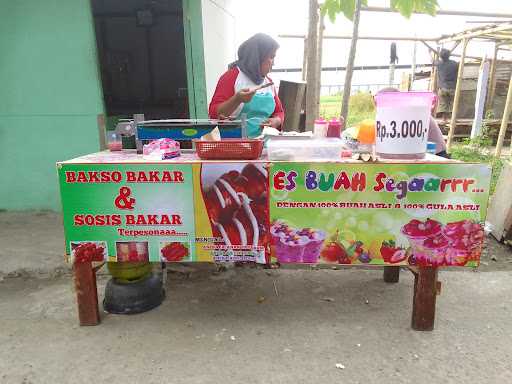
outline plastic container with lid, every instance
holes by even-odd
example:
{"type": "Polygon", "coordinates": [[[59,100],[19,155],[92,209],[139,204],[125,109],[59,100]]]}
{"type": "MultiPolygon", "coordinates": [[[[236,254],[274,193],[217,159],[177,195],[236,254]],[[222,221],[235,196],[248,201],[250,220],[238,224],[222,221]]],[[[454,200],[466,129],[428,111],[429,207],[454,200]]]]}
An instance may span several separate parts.
{"type": "Polygon", "coordinates": [[[121,136],[117,133],[114,131],[107,131],[106,136],[107,146],[110,151],[121,151],[122,149],[122,143],[121,136]]]}
{"type": "Polygon", "coordinates": [[[316,138],[324,138],[327,136],[328,124],[326,120],[322,119],[318,119],[314,121],[313,136],[316,138]]]}
{"type": "Polygon", "coordinates": [[[380,92],[375,97],[377,107],[376,120],[376,153],[380,158],[401,159],[424,159],[427,148],[430,113],[434,98],[434,94],[430,92],[380,92]]]}
{"type": "Polygon", "coordinates": [[[333,161],[340,160],[343,147],[343,142],[339,139],[323,138],[325,139],[315,139],[307,141],[299,140],[271,140],[268,142],[267,151],[269,160],[298,161],[320,160],[327,161],[333,161]]]}

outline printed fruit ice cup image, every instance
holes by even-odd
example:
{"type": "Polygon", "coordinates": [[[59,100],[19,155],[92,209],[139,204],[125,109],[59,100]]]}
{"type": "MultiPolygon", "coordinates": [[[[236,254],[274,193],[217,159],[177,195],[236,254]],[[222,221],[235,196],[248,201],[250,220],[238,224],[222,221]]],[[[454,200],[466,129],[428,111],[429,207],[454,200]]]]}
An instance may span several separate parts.
{"type": "Polygon", "coordinates": [[[275,245],[275,250],[277,259],[279,263],[302,263],[306,246],[310,240],[305,236],[300,236],[295,233],[293,233],[282,237],[280,237],[275,245]]]}
{"type": "Polygon", "coordinates": [[[149,262],[148,242],[116,242],[116,253],[118,262],[149,262]]]}
{"type": "Polygon", "coordinates": [[[189,244],[185,243],[177,242],[162,242],[160,251],[161,255],[161,261],[166,262],[178,262],[183,260],[189,257],[190,253],[189,248],[189,244]]]}
{"type": "Polygon", "coordinates": [[[446,264],[445,258],[450,244],[447,238],[441,234],[435,235],[437,236],[427,238],[423,243],[423,245],[414,249],[414,251],[416,258],[416,262],[418,265],[439,267],[446,264]]]}
{"type": "Polygon", "coordinates": [[[301,236],[305,236],[308,238],[308,242],[304,251],[302,262],[305,263],[317,263],[321,250],[323,244],[326,237],[325,232],[321,230],[317,230],[309,228],[305,228],[297,231],[297,235],[301,236]]]}
{"type": "Polygon", "coordinates": [[[407,224],[403,226],[401,232],[407,237],[411,244],[422,245],[424,240],[429,237],[433,237],[441,233],[442,229],[442,224],[436,220],[428,219],[424,222],[414,219],[407,224]]]}
{"type": "Polygon", "coordinates": [[[470,259],[477,260],[480,256],[482,250],[484,239],[484,232],[481,225],[470,220],[457,221],[459,222],[448,223],[443,229],[443,234],[450,240],[450,248],[447,253],[446,258],[446,265],[462,266],[466,264],[470,259]]]}
{"type": "Polygon", "coordinates": [[[107,254],[107,247],[105,242],[71,242],[72,255],[74,262],[90,262],[94,261],[99,262],[106,260],[107,254]]]}
{"type": "Polygon", "coordinates": [[[270,230],[272,241],[273,249],[278,262],[283,263],[317,263],[319,258],[326,235],[324,231],[310,228],[296,229],[281,221],[277,221],[271,226],[270,230]]]}

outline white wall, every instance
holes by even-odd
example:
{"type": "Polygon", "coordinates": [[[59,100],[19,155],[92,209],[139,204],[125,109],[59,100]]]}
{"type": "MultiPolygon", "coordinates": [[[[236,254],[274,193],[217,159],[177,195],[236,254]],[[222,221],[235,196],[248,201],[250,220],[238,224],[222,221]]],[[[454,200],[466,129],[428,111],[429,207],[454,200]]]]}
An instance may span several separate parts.
{"type": "Polygon", "coordinates": [[[230,9],[232,9],[232,2],[237,0],[202,0],[203,33],[204,47],[205,71],[208,102],[210,101],[216,86],[218,79],[227,69],[228,64],[236,59],[235,32],[235,18],[230,9]]]}

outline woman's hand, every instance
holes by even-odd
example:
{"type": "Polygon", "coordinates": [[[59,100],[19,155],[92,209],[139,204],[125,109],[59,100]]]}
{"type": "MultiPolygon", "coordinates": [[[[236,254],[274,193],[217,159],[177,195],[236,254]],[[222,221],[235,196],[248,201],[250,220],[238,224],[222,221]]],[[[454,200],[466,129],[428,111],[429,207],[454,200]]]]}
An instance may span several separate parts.
{"type": "Polygon", "coordinates": [[[282,123],[280,118],[278,117],[270,117],[270,118],[263,120],[260,125],[262,128],[266,126],[272,127],[278,129],[280,129],[282,123]]]}
{"type": "Polygon", "coordinates": [[[256,91],[248,88],[243,88],[245,89],[242,89],[238,92],[236,94],[237,101],[240,103],[245,103],[250,102],[256,91]]]}

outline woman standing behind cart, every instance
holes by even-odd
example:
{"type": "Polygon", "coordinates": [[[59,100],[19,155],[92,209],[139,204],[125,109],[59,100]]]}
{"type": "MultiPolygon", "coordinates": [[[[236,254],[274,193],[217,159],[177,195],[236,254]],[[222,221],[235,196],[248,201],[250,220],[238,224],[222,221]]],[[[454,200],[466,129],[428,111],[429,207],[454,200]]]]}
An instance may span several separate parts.
{"type": "Polygon", "coordinates": [[[259,135],[263,126],[269,126],[279,129],[284,121],[284,112],[280,101],[277,95],[271,79],[267,75],[271,70],[276,52],[279,47],[278,43],[268,35],[258,33],[242,43],[238,50],[238,60],[229,65],[229,69],[220,77],[214,94],[209,106],[209,115],[211,119],[226,118],[240,118],[241,114],[246,114],[247,119],[248,137],[255,137],[259,135]]]}

